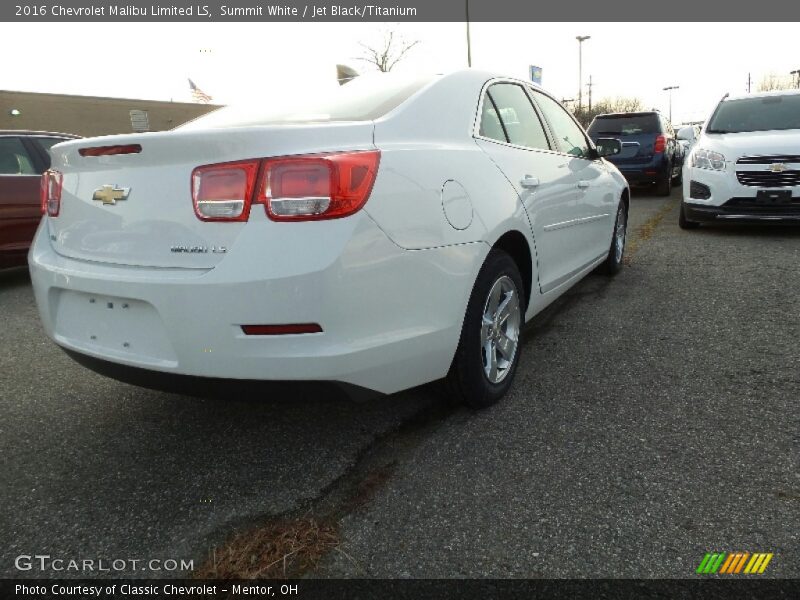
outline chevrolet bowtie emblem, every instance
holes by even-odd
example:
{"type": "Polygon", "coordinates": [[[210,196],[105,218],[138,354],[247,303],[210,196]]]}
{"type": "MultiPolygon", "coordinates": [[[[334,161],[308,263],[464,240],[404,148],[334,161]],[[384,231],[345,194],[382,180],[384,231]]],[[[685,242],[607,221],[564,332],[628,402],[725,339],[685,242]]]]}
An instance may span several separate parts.
{"type": "Polygon", "coordinates": [[[93,192],[93,201],[100,201],[105,205],[109,204],[114,205],[119,200],[126,200],[130,192],[130,188],[122,188],[116,185],[104,185],[93,192]]]}
{"type": "Polygon", "coordinates": [[[770,165],[770,171],[774,173],[781,173],[787,170],[787,165],[783,163],[774,163],[770,165]]]}

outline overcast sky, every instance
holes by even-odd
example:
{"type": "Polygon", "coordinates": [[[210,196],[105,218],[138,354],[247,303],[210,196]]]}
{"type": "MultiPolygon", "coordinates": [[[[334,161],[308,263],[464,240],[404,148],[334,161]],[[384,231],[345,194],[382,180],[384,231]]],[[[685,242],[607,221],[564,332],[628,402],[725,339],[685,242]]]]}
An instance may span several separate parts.
{"type": "MultiPolygon", "coordinates": [[[[112,23],[72,24],[46,23],[0,23],[0,55],[5,56],[0,74],[0,89],[184,101],[191,101],[187,77],[220,103],[235,103],[280,93],[287,85],[323,91],[334,80],[336,63],[346,63],[364,71],[371,67],[355,59],[362,53],[359,43],[378,44],[385,30],[392,28],[409,40],[421,41],[395,70],[437,72],[466,67],[465,23],[424,24],[306,23],[112,23]]],[[[799,67],[796,23],[759,24],[739,23],[699,24],[685,23],[474,23],[471,30],[473,66],[527,79],[529,64],[543,67],[543,86],[561,98],[576,98],[578,85],[578,35],[591,35],[583,45],[583,80],[593,77],[595,99],[611,96],[638,96],[647,106],[668,112],[668,96],[664,86],[680,85],[673,93],[673,122],[705,119],[724,92],[739,93],[746,91],[748,71],[754,80],[753,90],[767,73],[785,75],[799,67]]]]}

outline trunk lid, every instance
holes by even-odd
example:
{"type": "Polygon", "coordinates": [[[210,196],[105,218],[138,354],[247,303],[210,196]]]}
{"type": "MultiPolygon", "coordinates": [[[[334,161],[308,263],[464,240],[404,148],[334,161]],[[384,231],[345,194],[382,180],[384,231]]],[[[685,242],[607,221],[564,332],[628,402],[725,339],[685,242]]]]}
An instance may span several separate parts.
{"type": "MultiPolygon", "coordinates": [[[[59,144],[52,148],[53,168],[64,173],[60,215],[47,219],[50,237],[57,252],[71,258],[130,266],[209,269],[215,267],[224,257],[248,222],[203,222],[194,213],[190,183],[192,171],[202,165],[278,156],[373,148],[373,123],[364,122],[266,126],[205,130],[187,130],[83,139],[59,144]],[[81,156],[79,149],[139,144],[141,152],[106,156],[81,156]]],[[[251,217],[264,209],[257,204],[251,211],[251,217]]]]}

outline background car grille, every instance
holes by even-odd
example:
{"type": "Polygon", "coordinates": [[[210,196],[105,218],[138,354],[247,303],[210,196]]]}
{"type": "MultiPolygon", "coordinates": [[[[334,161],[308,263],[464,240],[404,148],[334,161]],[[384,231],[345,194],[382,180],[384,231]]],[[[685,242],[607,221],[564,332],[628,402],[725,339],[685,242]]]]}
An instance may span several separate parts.
{"type": "Polygon", "coordinates": [[[793,198],[780,202],[769,203],[761,202],[754,198],[731,198],[721,207],[724,212],[731,213],[738,213],[759,214],[792,215],[796,216],[800,215],[800,198],[793,198]]]}
{"type": "MultiPolygon", "coordinates": [[[[737,179],[743,185],[757,187],[790,187],[800,185],[800,170],[794,169],[788,169],[779,173],[764,170],[754,171],[737,171],[737,179]]],[[[737,159],[737,165],[769,165],[778,163],[787,164],[791,163],[800,164],[800,155],[762,155],[758,156],[747,156],[737,159]]]]}
{"type": "Polygon", "coordinates": [[[741,157],[737,162],[737,164],[762,164],[785,163],[800,163],[800,155],[765,155],[763,156],[751,156],[741,157]]]}
{"type": "Polygon", "coordinates": [[[800,185],[800,170],[788,170],[780,173],[774,173],[767,171],[737,171],[737,179],[741,184],[746,186],[769,187],[788,187],[800,185]]]}

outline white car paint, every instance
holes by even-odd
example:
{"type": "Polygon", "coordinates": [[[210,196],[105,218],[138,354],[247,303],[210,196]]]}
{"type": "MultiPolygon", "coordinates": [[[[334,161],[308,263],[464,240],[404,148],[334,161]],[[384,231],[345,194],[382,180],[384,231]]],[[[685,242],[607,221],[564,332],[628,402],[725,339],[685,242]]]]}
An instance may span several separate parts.
{"type": "MultiPolygon", "coordinates": [[[[782,129],[717,133],[713,129],[712,119],[708,120],[684,165],[683,188],[684,210],[707,210],[707,216],[703,220],[729,221],[736,220],[758,221],[791,220],[800,220],[800,214],[782,214],[781,210],[769,211],[754,211],[749,208],[736,209],[730,208],[721,213],[718,209],[733,199],[755,200],[759,190],[788,191],[796,198],[800,196],[800,185],[745,185],[740,180],[739,173],[766,173],[770,171],[773,162],[782,164],[787,172],[800,171],[800,129],[782,129]],[[704,152],[717,153],[725,158],[715,169],[696,165],[698,154],[704,152]],[[709,187],[710,198],[700,198],[693,196],[690,185],[693,181],[709,187]],[[747,164],[742,161],[763,159],[762,164],[747,164]],[[797,158],[787,161],[783,159],[792,156],[797,158]]],[[[746,99],[766,99],[782,97],[792,97],[797,98],[800,94],[799,90],[783,90],[783,91],[725,96],[718,106],[728,102],[746,99]]]]}
{"type": "Polygon", "coordinates": [[[470,294],[481,266],[495,243],[511,231],[523,237],[533,260],[526,277],[532,284],[524,319],[530,319],[608,257],[617,207],[628,192],[624,177],[607,161],[577,158],[557,150],[531,150],[480,137],[476,125],[485,88],[499,81],[539,90],[529,84],[472,69],[435,77],[389,112],[368,120],[311,122],[203,128],[203,121],[169,132],[115,136],[64,143],[53,148],[53,168],[64,173],[60,215],[43,217],[28,259],[37,304],[46,333],[67,350],[117,364],[173,374],[232,379],[338,381],[388,394],[446,376],[453,360],[470,294]],[[379,170],[365,207],[354,214],[339,219],[296,222],[271,221],[262,206],[253,204],[248,221],[203,222],[194,214],[190,183],[193,168],[203,165],[256,158],[379,149],[379,170]],[[273,336],[243,334],[242,324],[319,323],[323,332],[273,336]],[[140,154],[82,157],[79,148],[141,144],[140,154]],[[127,199],[106,205],[92,199],[94,191],[106,184],[131,189],[127,199]],[[173,246],[206,248],[205,252],[170,252],[173,246]],[[539,179],[535,189],[520,183],[527,175],[539,179]]]}

